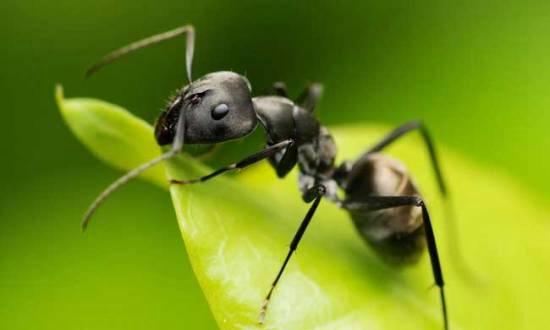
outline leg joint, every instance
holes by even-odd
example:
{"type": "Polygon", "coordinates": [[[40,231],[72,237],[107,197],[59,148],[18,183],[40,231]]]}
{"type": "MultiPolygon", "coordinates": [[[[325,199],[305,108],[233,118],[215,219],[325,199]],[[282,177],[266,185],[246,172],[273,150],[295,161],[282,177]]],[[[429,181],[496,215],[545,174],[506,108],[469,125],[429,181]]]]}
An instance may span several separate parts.
{"type": "Polygon", "coordinates": [[[426,206],[425,205],[425,204],[422,198],[418,197],[415,197],[415,206],[422,207],[426,206]]]}
{"type": "Polygon", "coordinates": [[[318,195],[321,196],[321,195],[325,195],[327,191],[327,188],[322,184],[320,184],[316,186],[318,195]]]}
{"type": "Polygon", "coordinates": [[[322,184],[316,184],[304,192],[302,197],[305,202],[308,203],[312,201],[317,197],[325,195],[327,191],[327,188],[322,184]]]}

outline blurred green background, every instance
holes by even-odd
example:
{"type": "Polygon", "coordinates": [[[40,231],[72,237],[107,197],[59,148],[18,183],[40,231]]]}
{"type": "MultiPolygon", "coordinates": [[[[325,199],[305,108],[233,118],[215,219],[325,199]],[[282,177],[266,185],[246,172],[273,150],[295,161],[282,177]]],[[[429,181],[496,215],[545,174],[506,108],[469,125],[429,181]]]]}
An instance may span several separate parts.
{"type": "Polygon", "coordinates": [[[340,1],[336,2],[260,1],[170,1],[140,2],[125,0],[43,1],[3,0],[0,4],[1,75],[0,92],[2,103],[0,211],[0,329],[214,329],[215,325],[188,263],[167,193],[144,183],[133,183],[106,204],[92,229],[84,236],[79,231],[80,216],[96,193],[120,174],[97,161],[71,134],[60,118],[52,97],[55,82],[63,83],[67,96],[94,96],[119,104],[152,122],[170,94],[184,83],[184,43],[175,41],[137,54],[87,81],[82,78],[85,67],[105,53],[131,41],[191,22],[198,28],[194,69],[195,77],[210,71],[230,69],[248,76],[257,92],[265,90],[274,80],[286,81],[294,95],[310,80],[325,83],[325,95],[317,114],[328,124],[364,121],[380,122],[395,125],[413,118],[424,118],[439,143],[449,146],[484,166],[509,175],[548,202],[550,195],[549,148],[550,144],[550,3],[543,1],[340,1]]]}

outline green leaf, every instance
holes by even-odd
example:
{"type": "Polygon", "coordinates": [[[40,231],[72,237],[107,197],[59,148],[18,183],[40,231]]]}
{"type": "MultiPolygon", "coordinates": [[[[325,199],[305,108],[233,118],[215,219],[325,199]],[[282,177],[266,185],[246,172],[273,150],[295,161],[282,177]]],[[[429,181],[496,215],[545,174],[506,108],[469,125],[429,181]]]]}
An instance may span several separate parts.
{"type": "MultiPolygon", "coordinates": [[[[117,169],[126,170],[144,162],[160,154],[160,149],[153,138],[153,129],[147,122],[130,114],[123,108],[97,99],[83,98],[64,99],[62,85],[57,85],[55,95],[57,104],[66,123],[78,139],[98,158],[117,169]],[[143,135],[149,138],[142,139],[143,135]]],[[[142,177],[149,181],[167,188],[164,172],[161,165],[142,173],[142,177]]]]}
{"type": "MultiPolygon", "coordinates": [[[[287,251],[288,244],[307,209],[298,192],[295,173],[285,180],[278,180],[267,164],[260,164],[235,175],[221,177],[207,183],[170,189],[180,228],[193,268],[220,328],[233,329],[442,329],[438,292],[434,289],[428,290],[433,281],[427,255],[415,266],[403,268],[389,266],[379,259],[359,237],[346,213],[325,201],[320,208],[273,296],[265,326],[256,326],[260,305],[287,251]]],[[[476,164],[444,148],[439,147],[458,219],[454,225],[444,215],[424,147],[418,137],[412,136],[391,147],[388,151],[405,162],[421,187],[431,212],[442,259],[452,329],[541,329],[545,327],[546,307],[550,297],[548,282],[550,276],[549,247],[550,229],[548,206],[527,190],[494,169],[476,164]],[[458,228],[460,250],[474,275],[474,279],[467,277],[452,250],[452,225],[458,228]]],[[[101,159],[120,168],[128,169],[158,155],[151,128],[119,107],[101,101],[86,99],[64,100],[58,88],[58,102],[65,120],[77,137],[101,159]]],[[[350,125],[332,128],[340,150],[341,159],[353,159],[389,129],[375,125],[350,125]]],[[[184,179],[207,173],[208,169],[196,159],[184,155],[166,165],[169,178],[184,179]]],[[[166,180],[156,168],[147,175],[147,179],[163,186],[166,180]]]]}

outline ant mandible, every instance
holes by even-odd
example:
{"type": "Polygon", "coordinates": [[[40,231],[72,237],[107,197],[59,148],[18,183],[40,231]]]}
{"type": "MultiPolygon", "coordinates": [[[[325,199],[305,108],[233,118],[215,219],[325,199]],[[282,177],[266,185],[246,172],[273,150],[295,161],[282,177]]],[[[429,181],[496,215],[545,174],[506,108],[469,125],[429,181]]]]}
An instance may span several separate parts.
{"type": "Polygon", "coordinates": [[[359,233],[373,249],[389,262],[403,264],[416,262],[427,245],[435,283],[439,287],[444,329],[449,329],[442,271],[428,209],[403,164],[379,153],[386,147],[407,133],[415,130],[419,131],[427,147],[441,194],[445,197],[447,193],[433,143],[425,126],[419,121],[408,122],[394,130],[354,161],[346,161],[339,165],[335,165],[336,145],[328,129],[320,125],[313,112],[322,92],[322,86],[318,83],[309,85],[296,101],[289,100],[284,83],[274,83],[272,95],[252,97],[250,83],[243,75],[226,71],[210,73],[196,80],[191,78],[195,33],[193,26],[188,25],[140,40],[106,55],[85,73],[90,76],[108,64],[131,52],[186,34],[186,67],[188,84],[179,90],[157,120],[155,126],[155,138],[160,146],[172,145],[169,151],[129,172],[114,182],[99,195],[86,212],[82,224],[84,230],[97,208],[109,195],[147,169],[180,153],[185,144],[215,144],[247,136],[259,126],[266,131],[266,145],[265,149],[202,177],[189,180],[170,180],[171,184],[183,185],[204,182],[226,172],[245,168],[262,160],[268,160],[279,178],[284,178],[297,164],[299,172],[299,187],[304,201],[311,204],[291,242],[289,250],[260,308],[259,322],[263,323],[270,299],[293,253],[297,248],[322,199],[329,200],[349,213],[359,233]],[[338,196],[338,190],[345,192],[345,199],[338,196]]]}

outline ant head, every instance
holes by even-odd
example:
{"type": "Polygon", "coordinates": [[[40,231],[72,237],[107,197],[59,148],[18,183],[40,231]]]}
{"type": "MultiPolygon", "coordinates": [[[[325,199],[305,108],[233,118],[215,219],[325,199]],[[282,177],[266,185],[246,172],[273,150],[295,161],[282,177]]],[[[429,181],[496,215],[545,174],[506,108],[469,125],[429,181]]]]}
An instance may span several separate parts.
{"type": "Polygon", "coordinates": [[[177,119],[180,112],[185,110],[185,144],[208,144],[221,142],[242,137],[252,132],[258,123],[252,102],[249,82],[244,76],[231,72],[214,72],[194,81],[186,87],[171,101],[166,111],[157,122],[156,132],[157,140],[161,145],[171,143],[174,137],[177,119]]]}

